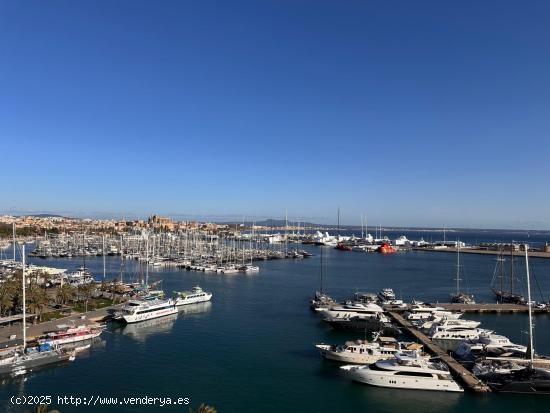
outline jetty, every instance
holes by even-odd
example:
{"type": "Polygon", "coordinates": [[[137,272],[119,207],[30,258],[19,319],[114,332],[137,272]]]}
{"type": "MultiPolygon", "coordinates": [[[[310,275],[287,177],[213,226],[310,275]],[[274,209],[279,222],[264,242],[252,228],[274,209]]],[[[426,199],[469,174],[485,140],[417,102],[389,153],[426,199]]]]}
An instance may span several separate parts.
{"type": "MultiPolygon", "coordinates": [[[[490,249],[485,249],[473,247],[460,247],[460,254],[466,253],[484,255],[501,255],[502,251],[490,249]]],[[[415,251],[434,252],[453,253],[457,254],[457,248],[453,247],[438,248],[422,247],[413,247],[412,250],[415,251]]],[[[542,251],[529,251],[528,254],[529,258],[550,258],[550,252],[542,251]]],[[[514,257],[518,257],[522,258],[525,257],[525,252],[520,250],[515,251],[505,251],[507,256],[513,255],[514,257]]]]}
{"type": "MultiPolygon", "coordinates": [[[[467,313],[528,313],[529,306],[525,305],[504,303],[489,303],[469,304],[447,303],[438,303],[433,305],[435,305],[443,308],[449,311],[467,313]]],[[[533,306],[532,309],[533,314],[550,314],[550,307],[540,308],[533,306]]]]}
{"type": "MultiPolygon", "coordinates": [[[[76,313],[69,316],[60,318],[46,322],[35,324],[27,323],[27,340],[31,341],[35,338],[44,334],[49,331],[56,330],[57,326],[62,324],[93,325],[105,321],[109,316],[111,310],[121,308],[125,303],[106,307],[85,313],[76,313]]],[[[21,323],[16,323],[4,327],[0,327],[0,345],[13,341],[13,336],[19,339],[22,333],[21,323]]]]}
{"type": "Polygon", "coordinates": [[[403,318],[401,314],[390,310],[389,314],[394,321],[409,334],[420,342],[428,352],[442,360],[449,368],[452,374],[467,389],[479,393],[486,393],[491,391],[489,387],[481,381],[472,373],[459,363],[442,349],[431,341],[431,339],[416,329],[413,325],[403,318]]]}

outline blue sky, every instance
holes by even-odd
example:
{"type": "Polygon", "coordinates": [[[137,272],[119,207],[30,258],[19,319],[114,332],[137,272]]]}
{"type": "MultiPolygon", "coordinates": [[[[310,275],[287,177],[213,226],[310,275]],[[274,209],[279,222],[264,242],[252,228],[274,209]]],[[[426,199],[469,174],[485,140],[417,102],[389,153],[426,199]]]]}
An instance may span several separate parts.
{"type": "Polygon", "coordinates": [[[550,145],[550,3],[546,1],[304,1],[229,1],[192,1],[29,1],[0,3],[0,139],[3,174],[0,211],[55,211],[76,214],[142,215],[152,213],[226,217],[234,216],[281,217],[286,207],[291,218],[335,222],[337,206],[341,206],[343,223],[359,223],[360,213],[367,212],[369,224],[550,228],[550,192],[548,188],[550,145]]]}

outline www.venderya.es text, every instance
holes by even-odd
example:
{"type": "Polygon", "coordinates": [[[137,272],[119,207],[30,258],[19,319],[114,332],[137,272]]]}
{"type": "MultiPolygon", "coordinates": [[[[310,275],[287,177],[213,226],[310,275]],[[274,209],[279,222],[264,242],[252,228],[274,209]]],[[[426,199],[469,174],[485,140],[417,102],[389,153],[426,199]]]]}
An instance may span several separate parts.
{"type": "Polygon", "coordinates": [[[49,405],[68,406],[114,406],[118,405],[122,406],[126,405],[133,406],[155,406],[159,407],[183,405],[187,405],[191,402],[189,397],[162,397],[154,396],[118,397],[101,396],[97,395],[83,396],[56,396],[42,395],[40,396],[13,396],[9,399],[12,405],[16,405],[31,406],[43,404],[49,405]]]}

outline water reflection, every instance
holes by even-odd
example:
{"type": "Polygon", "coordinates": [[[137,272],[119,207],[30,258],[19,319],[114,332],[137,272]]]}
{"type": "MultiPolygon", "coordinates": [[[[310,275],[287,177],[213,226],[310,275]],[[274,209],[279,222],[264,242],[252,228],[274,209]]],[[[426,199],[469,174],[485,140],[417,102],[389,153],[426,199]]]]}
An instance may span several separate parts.
{"type": "Polygon", "coordinates": [[[158,318],[125,325],[121,328],[121,332],[126,335],[128,335],[140,341],[145,341],[149,336],[157,334],[165,334],[171,331],[178,316],[178,314],[173,314],[158,318]]]}
{"type": "Polygon", "coordinates": [[[465,396],[461,393],[452,393],[432,391],[409,390],[385,388],[369,386],[364,384],[354,382],[350,384],[355,391],[360,394],[366,405],[375,411],[397,411],[401,413],[414,413],[418,412],[420,408],[423,413],[435,413],[452,411],[465,396]]]}

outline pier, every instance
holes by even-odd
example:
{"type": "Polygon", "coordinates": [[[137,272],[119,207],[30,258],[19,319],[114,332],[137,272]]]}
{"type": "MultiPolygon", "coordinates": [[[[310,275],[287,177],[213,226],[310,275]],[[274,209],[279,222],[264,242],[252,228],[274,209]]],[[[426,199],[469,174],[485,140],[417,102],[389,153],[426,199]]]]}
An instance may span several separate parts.
{"type": "MultiPolygon", "coordinates": [[[[36,324],[27,323],[27,340],[31,341],[35,338],[42,335],[46,332],[56,330],[58,325],[75,323],[77,325],[93,325],[104,321],[109,315],[110,310],[122,307],[125,304],[119,304],[84,313],[78,313],[50,321],[36,324]]],[[[11,341],[10,338],[14,334],[18,339],[22,338],[22,327],[21,322],[4,327],[0,327],[0,345],[11,341]]]]}
{"type": "MultiPolygon", "coordinates": [[[[448,311],[468,313],[528,313],[528,306],[526,305],[502,303],[503,304],[495,303],[465,304],[445,303],[438,303],[433,305],[435,305],[443,308],[448,311]]],[[[550,314],[550,307],[542,308],[538,308],[533,305],[532,310],[533,314],[550,314]]]]}
{"type": "MultiPolygon", "coordinates": [[[[484,255],[501,255],[503,251],[495,250],[485,249],[470,247],[460,247],[460,254],[466,253],[484,255]]],[[[434,252],[438,252],[457,253],[457,248],[453,247],[439,248],[435,248],[413,247],[412,250],[415,251],[434,252]]],[[[550,252],[538,251],[529,251],[528,254],[529,258],[550,258],[550,252]]],[[[515,257],[524,258],[526,253],[523,251],[505,251],[504,253],[506,257],[512,255],[515,257]]]]}
{"type": "Polygon", "coordinates": [[[440,358],[449,368],[454,377],[461,382],[464,387],[469,390],[480,393],[486,393],[491,391],[489,387],[480,380],[441,348],[433,343],[430,338],[413,327],[411,323],[404,319],[399,313],[392,311],[388,313],[397,324],[413,337],[417,339],[431,354],[440,358]]]}

